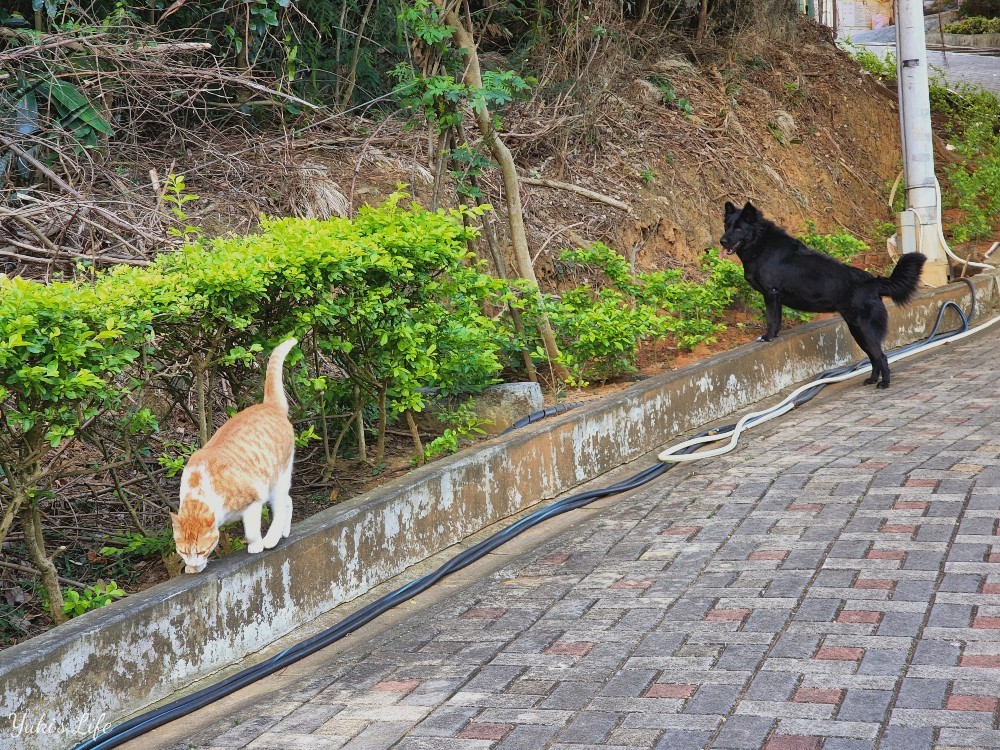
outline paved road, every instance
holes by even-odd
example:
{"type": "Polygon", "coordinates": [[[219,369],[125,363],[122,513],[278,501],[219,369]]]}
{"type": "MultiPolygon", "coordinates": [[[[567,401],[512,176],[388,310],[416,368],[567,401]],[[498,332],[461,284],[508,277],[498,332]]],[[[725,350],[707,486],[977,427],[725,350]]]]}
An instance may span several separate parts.
{"type": "MultiPolygon", "coordinates": [[[[932,74],[936,68],[950,84],[963,83],[981,86],[1000,95],[1000,56],[962,52],[951,52],[927,51],[928,64],[932,67],[932,74]]],[[[862,45],[884,57],[886,53],[895,53],[895,44],[883,45],[866,43],[862,45]]]]}
{"type": "Polygon", "coordinates": [[[1000,94],[1000,56],[966,53],[928,51],[928,63],[934,68],[938,68],[949,83],[963,83],[977,85],[1000,94]]]}
{"type": "MultiPolygon", "coordinates": [[[[168,745],[177,748],[279,750],[565,750],[612,749],[921,750],[925,748],[1000,748],[1000,531],[1000,365],[995,354],[1000,333],[989,333],[894,365],[892,388],[883,393],[852,381],[750,436],[737,451],[675,472],[570,521],[561,533],[535,536],[531,548],[440,594],[432,606],[400,612],[390,626],[357,634],[348,648],[312,656],[307,666],[257,684],[255,691],[173,726],[168,745]]],[[[132,743],[148,750],[153,741],[132,743]]]]}

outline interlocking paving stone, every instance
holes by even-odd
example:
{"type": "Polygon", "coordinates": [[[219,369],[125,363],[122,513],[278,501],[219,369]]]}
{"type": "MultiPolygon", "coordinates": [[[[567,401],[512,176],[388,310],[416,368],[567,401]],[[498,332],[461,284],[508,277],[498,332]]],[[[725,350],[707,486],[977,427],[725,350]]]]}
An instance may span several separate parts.
{"type": "Polygon", "coordinates": [[[417,611],[366,642],[334,655],[264,708],[245,709],[210,727],[192,727],[190,741],[176,748],[331,748],[353,750],[710,750],[907,750],[1000,747],[1000,533],[1000,386],[993,353],[1000,336],[991,334],[897,364],[892,388],[880,392],[853,382],[749,436],[730,454],[673,470],[659,480],[613,502],[535,549],[512,557],[496,575],[470,582],[442,604],[417,611]]]}

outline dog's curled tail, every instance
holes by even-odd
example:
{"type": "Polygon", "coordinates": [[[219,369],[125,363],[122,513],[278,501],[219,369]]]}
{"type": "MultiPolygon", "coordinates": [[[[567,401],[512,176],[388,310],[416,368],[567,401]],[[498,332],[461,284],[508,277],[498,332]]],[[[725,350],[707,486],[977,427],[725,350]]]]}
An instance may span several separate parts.
{"type": "Polygon", "coordinates": [[[913,252],[904,254],[897,263],[890,277],[877,277],[878,291],[881,296],[887,296],[900,305],[904,305],[910,301],[915,293],[920,277],[922,268],[927,259],[922,253],[913,252]]]}

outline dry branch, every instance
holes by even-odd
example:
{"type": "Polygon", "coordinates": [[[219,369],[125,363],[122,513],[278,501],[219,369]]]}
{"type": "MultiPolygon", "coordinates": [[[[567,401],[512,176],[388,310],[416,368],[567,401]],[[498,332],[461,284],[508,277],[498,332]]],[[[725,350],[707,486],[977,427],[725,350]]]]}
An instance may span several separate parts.
{"type": "Polygon", "coordinates": [[[628,204],[584,187],[560,181],[542,178],[534,178],[522,177],[521,181],[526,184],[540,186],[567,191],[583,196],[591,200],[603,203],[618,209],[628,214],[632,214],[632,209],[628,204]]]}

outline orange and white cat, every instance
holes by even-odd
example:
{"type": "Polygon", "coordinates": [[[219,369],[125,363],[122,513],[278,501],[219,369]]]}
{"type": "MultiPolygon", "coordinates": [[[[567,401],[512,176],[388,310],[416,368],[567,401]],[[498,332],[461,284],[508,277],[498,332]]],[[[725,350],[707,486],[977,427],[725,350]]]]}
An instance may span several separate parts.
{"type": "Polygon", "coordinates": [[[285,356],[298,341],[292,337],[276,347],[269,358],[265,379],[263,401],[236,414],[221,427],[205,446],[192,455],[182,474],[179,514],[171,514],[176,549],[186,566],[185,573],[202,572],[219,541],[219,526],[238,517],[242,518],[249,553],[254,554],[273,547],[290,533],[292,510],[290,491],[294,446],[294,429],[288,418],[288,405],[283,386],[282,373],[285,356]],[[265,502],[271,506],[272,521],[266,536],[261,537],[261,515],[265,502]]]}

